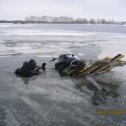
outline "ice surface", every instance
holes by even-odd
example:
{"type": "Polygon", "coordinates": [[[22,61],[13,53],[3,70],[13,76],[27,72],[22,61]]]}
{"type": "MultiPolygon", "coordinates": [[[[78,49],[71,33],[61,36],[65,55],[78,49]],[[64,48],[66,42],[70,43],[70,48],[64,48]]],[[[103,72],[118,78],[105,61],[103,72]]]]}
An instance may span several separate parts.
{"type": "Polygon", "coordinates": [[[107,103],[100,106],[96,106],[92,104],[93,90],[87,86],[90,84],[84,78],[78,79],[71,78],[67,77],[60,77],[58,73],[54,69],[54,62],[50,63],[49,62],[52,58],[57,56],[62,53],[72,53],[82,59],[90,60],[95,61],[106,56],[114,56],[120,53],[126,54],[126,37],[125,32],[126,26],[113,26],[99,25],[101,26],[93,25],[46,25],[48,24],[42,25],[30,24],[28,25],[0,24],[0,126],[68,126],[88,126],[105,124],[108,125],[124,124],[125,116],[100,116],[96,115],[96,110],[100,109],[121,109],[125,110],[126,98],[125,89],[126,91],[126,83],[125,85],[126,77],[126,67],[120,67],[115,69],[111,72],[98,76],[100,86],[113,90],[119,95],[114,98],[111,96],[107,98],[107,103]],[[34,57],[39,65],[43,62],[47,62],[47,70],[40,75],[29,78],[25,78],[19,77],[14,74],[15,69],[20,67],[25,60],[29,60],[29,59],[34,57]]]}

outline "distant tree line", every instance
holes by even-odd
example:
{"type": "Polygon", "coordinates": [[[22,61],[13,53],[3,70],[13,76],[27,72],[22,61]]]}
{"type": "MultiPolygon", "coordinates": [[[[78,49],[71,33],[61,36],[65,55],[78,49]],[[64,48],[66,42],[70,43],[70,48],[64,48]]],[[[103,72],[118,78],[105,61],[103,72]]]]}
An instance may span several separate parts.
{"type": "Polygon", "coordinates": [[[15,23],[15,24],[19,23],[23,24],[32,23],[36,23],[40,24],[42,23],[59,24],[57,23],[62,24],[116,24],[121,25],[126,24],[126,21],[119,21],[121,22],[112,20],[101,19],[97,19],[91,18],[92,19],[81,18],[77,18],[62,16],[58,17],[46,16],[37,17],[39,16],[29,16],[31,17],[26,17],[24,21],[22,20],[16,20],[10,21],[4,20],[0,20],[0,23],[15,23]]]}
{"type": "Polygon", "coordinates": [[[83,18],[77,18],[62,16],[58,17],[46,16],[39,17],[37,16],[29,16],[31,17],[27,17],[26,16],[25,21],[31,22],[46,23],[64,23],[79,24],[126,24],[126,21],[118,22],[113,20],[99,19],[94,19],[92,18],[88,20],[89,19],[83,18]]]}

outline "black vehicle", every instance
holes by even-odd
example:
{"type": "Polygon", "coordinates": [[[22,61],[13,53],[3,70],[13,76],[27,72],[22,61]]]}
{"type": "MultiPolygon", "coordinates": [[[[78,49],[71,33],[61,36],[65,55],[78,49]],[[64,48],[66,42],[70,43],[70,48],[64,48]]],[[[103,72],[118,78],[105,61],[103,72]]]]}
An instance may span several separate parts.
{"type": "Polygon", "coordinates": [[[58,62],[56,62],[55,67],[55,69],[59,71],[60,72],[61,72],[65,69],[69,67],[70,65],[74,65],[75,62],[76,64],[77,58],[75,58],[73,54],[61,54],[58,59],[58,62]]]}

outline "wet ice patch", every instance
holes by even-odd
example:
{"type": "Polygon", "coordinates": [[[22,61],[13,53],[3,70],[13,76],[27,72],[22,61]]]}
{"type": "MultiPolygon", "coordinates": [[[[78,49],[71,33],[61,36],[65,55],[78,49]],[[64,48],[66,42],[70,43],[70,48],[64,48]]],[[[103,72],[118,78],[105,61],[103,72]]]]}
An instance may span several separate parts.
{"type": "MultiPolygon", "coordinates": [[[[98,44],[100,47],[102,51],[102,52],[99,56],[99,58],[102,58],[106,56],[111,56],[112,57],[120,53],[124,54],[125,56],[126,54],[126,49],[125,51],[126,44],[123,42],[121,43],[117,41],[110,41],[112,42],[109,41],[105,43],[98,44]]],[[[126,59],[125,57],[124,59],[126,59]]]]}
{"type": "Polygon", "coordinates": [[[0,39],[0,44],[1,44],[7,41],[1,40],[0,39]]]}
{"type": "Polygon", "coordinates": [[[76,55],[80,56],[84,56],[84,54],[83,53],[79,53],[76,55]]]}
{"type": "Polygon", "coordinates": [[[50,36],[90,36],[96,34],[92,32],[93,33],[89,32],[76,31],[68,30],[48,30],[50,31],[43,29],[45,30],[35,29],[37,28],[33,29],[23,29],[20,27],[15,28],[17,27],[14,28],[16,29],[9,29],[9,28],[5,31],[1,32],[0,35],[10,35],[8,36],[13,35],[25,35],[26,36],[31,35],[35,35],[50,36]]]}

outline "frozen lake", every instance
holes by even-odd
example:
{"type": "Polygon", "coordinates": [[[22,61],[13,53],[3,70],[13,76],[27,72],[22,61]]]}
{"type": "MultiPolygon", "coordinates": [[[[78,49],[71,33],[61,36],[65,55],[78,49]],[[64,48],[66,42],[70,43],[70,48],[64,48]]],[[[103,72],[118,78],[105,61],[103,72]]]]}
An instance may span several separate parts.
{"type": "Polygon", "coordinates": [[[96,114],[96,111],[105,109],[108,110],[122,110],[126,111],[126,78],[126,66],[113,69],[113,71],[105,74],[94,77],[101,82],[99,86],[105,87],[112,92],[107,98],[106,103],[97,106],[92,103],[93,91],[89,86],[89,82],[83,78],[77,79],[66,77],[60,77],[58,73],[53,69],[55,62],[51,63],[49,62],[52,58],[57,56],[62,53],[72,53],[81,59],[85,59],[87,61],[91,60],[95,61],[106,56],[114,56],[120,53],[126,54],[126,26],[96,25],[51,24],[26,24],[22,25],[18,24],[0,24],[0,126],[84,126],[119,125],[123,126],[126,125],[126,115],[114,116],[100,116],[96,114]],[[15,70],[22,65],[23,61],[29,60],[31,58],[35,58],[39,66],[43,62],[47,62],[47,68],[46,72],[41,75],[30,78],[25,78],[17,77],[14,73],[15,70]]]}

